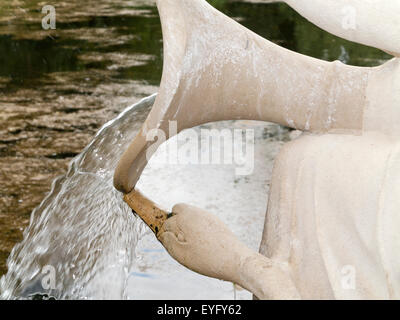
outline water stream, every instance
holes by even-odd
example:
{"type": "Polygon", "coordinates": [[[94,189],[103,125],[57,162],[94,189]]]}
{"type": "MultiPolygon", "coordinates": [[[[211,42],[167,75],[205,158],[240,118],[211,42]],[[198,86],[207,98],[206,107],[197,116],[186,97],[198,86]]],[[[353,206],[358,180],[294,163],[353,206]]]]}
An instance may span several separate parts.
{"type": "Polygon", "coordinates": [[[124,298],[126,279],[135,255],[135,246],[141,234],[141,225],[123,202],[121,195],[112,186],[113,171],[123,151],[122,146],[130,142],[140,127],[145,112],[154,102],[155,94],[128,108],[115,119],[105,125],[81,154],[72,161],[66,175],[55,180],[50,193],[32,213],[30,225],[24,232],[24,240],[14,248],[9,258],[8,267],[10,271],[1,280],[1,298],[27,297],[39,292],[59,298],[124,298]],[[45,265],[55,269],[56,287],[43,291],[42,278],[46,270],[45,265]]]}

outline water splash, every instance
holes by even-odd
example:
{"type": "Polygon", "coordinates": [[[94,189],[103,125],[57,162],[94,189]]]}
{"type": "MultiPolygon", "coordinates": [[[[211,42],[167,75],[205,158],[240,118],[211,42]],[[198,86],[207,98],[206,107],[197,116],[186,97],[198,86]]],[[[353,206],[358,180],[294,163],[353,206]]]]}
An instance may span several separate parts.
{"type": "Polygon", "coordinates": [[[125,292],[128,275],[135,261],[135,247],[143,231],[143,224],[132,215],[129,208],[123,203],[122,196],[113,188],[112,181],[113,172],[125,146],[134,138],[154,102],[156,93],[127,108],[118,117],[104,125],[84,151],[72,161],[66,174],[53,182],[51,191],[43,201],[32,213],[29,227],[25,230],[23,241],[15,246],[7,262],[9,272],[0,279],[0,299],[28,298],[36,293],[46,294],[61,299],[121,299],[126,298],[125,292]],[[47,265],[55,271],[54,287],[45,290],[42,281],[46,273],[42,272],[47,265]]]}

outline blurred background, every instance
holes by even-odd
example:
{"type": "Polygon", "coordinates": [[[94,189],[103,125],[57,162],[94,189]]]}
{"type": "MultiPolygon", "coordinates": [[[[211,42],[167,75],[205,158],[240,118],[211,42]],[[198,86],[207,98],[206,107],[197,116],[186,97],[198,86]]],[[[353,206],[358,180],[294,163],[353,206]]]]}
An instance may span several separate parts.
{"type": "MultiPolygon", "coordinates": [[[[47,2],[34,0],[0,0],[0,276],[6,272],[6,260],[13,246],[22,239],[22,231],[28,225],[31,211],[38,205],[49,191],[55,177],[64,174],[71,159],[81,152],[92,138],[100,126],[117,115],[127,106],[150,94],[157,92],[162,72],[162,38],[160,22],[154,0],[76,0],[47,2]],[[56,30],[43,30],[41,22],[43,16],[42,7],[48,4],[56,8],[56,30]]],[[[375,67],[391,57],[378,50],[348,42],[328,34],[311,24],[286,5],[280,3],[268,4],[259,1],[209,0],[212,5],[258,34],[288,49],[328,61],[339,60],[346,64],[375,67]]]]}

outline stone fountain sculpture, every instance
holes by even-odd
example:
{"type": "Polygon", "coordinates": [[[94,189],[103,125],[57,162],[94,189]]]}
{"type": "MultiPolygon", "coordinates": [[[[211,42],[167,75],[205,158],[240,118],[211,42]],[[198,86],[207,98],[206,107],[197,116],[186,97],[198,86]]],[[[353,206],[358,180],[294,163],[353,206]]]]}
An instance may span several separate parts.
{"type": "Polygon", "coordinates": [[[237,283],[261,299],[400,299],[400,10],[400,0],[289,0],[285,2],[321,28],[345,39],[378,48],[396,57],[380,66],[371,68],[350,66],[337,62],[327,62],[289,51],[257,35],[221,13],[203,0],[159,0],[157,4],[161,18],[164,42],[164,67],[159,93],[152,109],[140,132],[126,151],[116,169],[114,181],[115,187],[124,193],[126,201],[152,229],[173,258],[193,271],[212,277],[237,283]],[[133,188],[149,158],[157,149],[158,143],[145,138],[151,129],[159,129],[168,138],[173,134],[168,127],[169,120],[177,121],[178,131],[208,122],[232,119],[264,120],[304,131],[299,138],[285,145],[275,161],[264,232],[259,253],[253,252],[240,242],[216,216],[201,209],[183,204],[177,204],[169,215],[133,188]],[[353,29],[343,26],[343,11],[345,7],[353,9],[355,19],[353,29]],[[353,283],[346,282],[347,271],[353,275],[353,283]]]}

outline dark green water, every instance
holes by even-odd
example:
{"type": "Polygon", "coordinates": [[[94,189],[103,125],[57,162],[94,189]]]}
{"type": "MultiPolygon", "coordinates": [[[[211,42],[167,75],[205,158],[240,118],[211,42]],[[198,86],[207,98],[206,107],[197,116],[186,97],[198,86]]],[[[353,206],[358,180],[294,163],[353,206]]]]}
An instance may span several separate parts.
{"type": "MultiPolygon", "coordinates": [[[[65,21],[57,22],[57,30],[40,39],[18,39],[19,34],[0,34],[0,76],[9,79],[4,89],[10,89],[20,86],[28,86],[37,85],[43,77],[52,72],[67,72],[106,69],[113,64],[113,60],[105,59],[94,62],[82,61],[79,57],[85,53],[118,53],[151,55],[151,59],[144,64],[139,66],[119,67],[111,78],[140,80],[155,85],[159,84],[162,68],[162,40],[161,29],[157,11],[154,5],[139,5],[136,9],[145,11],[146,15],[88,15],[83,19],[76,21],[65,21]],[[105,29],[113,29],[113,37],[122,37],[134,35],[135,37],[121,43],[105,43],[96,39],[81,39],[77,33],[83,29],[105,29]],[[70,31],[68,35],[64,34],[66,30],[70,31]]],[[[349,64],[363,66],[377,65],[390,56],[381,51],[342,40],[323,31],[308,22],[285,4],[255,4],[233,1],[215,0],[210,2],[217,8],[229,16],[238,19],[240,23],[262,36],[275,42],[289,49],[308,55],[326,60],[334,60],[338,59],[349,64]]],[[[41,31],[41,25],[36,22],[27,22],[20,32],[28,32],[32,33],[41,31]]],[[[8,20],[0,24],[0,29],[4,30],[10,27],[8,20]]],[[[31,8],[32,13],[36,13],[37,9],[31,8]]]]}

